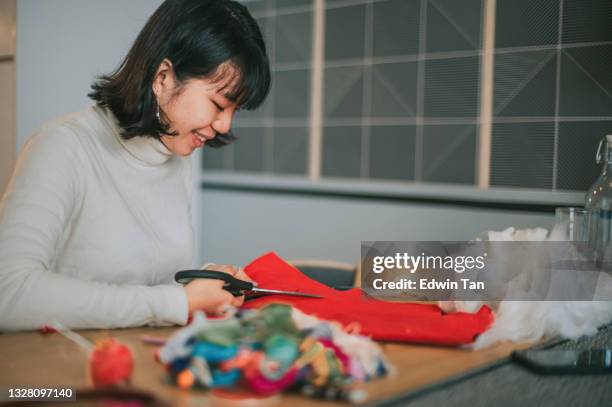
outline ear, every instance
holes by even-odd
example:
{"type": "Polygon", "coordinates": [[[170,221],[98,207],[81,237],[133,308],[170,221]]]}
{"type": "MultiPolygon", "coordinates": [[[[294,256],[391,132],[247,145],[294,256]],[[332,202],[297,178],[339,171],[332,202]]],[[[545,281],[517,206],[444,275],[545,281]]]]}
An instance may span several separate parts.
{"type": "Polygon", "coordinates": [[[152,90],[161,105],[165,104],[172,94],[175,87],[176,83],[172,62],[165,58],[160,64],[157,70],[152,83],[152,90]]]}

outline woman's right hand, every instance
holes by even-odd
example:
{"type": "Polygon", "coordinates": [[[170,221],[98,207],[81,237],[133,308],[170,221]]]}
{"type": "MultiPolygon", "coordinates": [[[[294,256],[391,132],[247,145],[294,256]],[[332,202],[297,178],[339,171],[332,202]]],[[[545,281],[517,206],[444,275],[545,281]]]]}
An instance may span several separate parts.
{"type": "MultiPolygon", "coordinates": [[[[200,310],[210,314],[215,314],[219,315],[224,313],[228,306],[240,307],[244,301],[244,296],[236,297],[227,291],[223,289],[224,282],[222,280],[206,279],[197,279],[197,278],[185,285],[190,315],[195,311],[200,310]]],[[[228,265],[209,265],[206,269],[224,272],[242,279],[246,279],[238,269],[228,265]]]]}

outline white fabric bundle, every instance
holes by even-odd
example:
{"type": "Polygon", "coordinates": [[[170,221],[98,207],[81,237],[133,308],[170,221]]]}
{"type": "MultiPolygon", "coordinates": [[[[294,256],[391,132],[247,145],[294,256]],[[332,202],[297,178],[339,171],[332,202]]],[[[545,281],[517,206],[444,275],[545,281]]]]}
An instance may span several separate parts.
{"type": "MultiPolygon", "coordinates": [[[[469,347],[475,349],[482,349],[500,341],[508,340],[515,342],[535,341],[547,337],[557,336],[574,339],[584,335],[591,335],[596,333],[598,327],[612,321],[612,301],[517,301],[504,300],[494,303],[488,303],[495,311],[495,323],[486,331],[469,347]]],[[[496,231],[488,231],[488,241],[540,241],[547,240],[548,231],[542,228],[515,230],[512,226],[500,232],[496,231]]],[[[459,311],[474,312],[482,306],[484,302],[470,301],[439,302],[440,307],[447,312],[459,311]]],[[[605,273],[600,273],[595,298],[609,298],[612,290],[612,277],[605,273]]],[[[538,271],[526,269],[521,273],[533,273],[538,271]]],[[[521,275],[513,278],[518,281],[525,276],[521,275]]],[[[515,289],[520,289],[520,284],[516,284],[515,289]]],[[[555,240],[554,237],[548,237],[548,240],[555,240]]]]}

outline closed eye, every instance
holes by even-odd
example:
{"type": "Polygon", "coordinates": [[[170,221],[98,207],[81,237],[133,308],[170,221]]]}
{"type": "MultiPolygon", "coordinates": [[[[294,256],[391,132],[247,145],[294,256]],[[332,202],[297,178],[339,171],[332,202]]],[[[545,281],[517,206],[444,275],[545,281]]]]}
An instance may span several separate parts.
{"type": "Polygon", "coordinates": [[[214,101],[211,102],[215,105],[215,106],[219,112],[223,112],[225,109],[219,105],[219,104],[214,101]]]}

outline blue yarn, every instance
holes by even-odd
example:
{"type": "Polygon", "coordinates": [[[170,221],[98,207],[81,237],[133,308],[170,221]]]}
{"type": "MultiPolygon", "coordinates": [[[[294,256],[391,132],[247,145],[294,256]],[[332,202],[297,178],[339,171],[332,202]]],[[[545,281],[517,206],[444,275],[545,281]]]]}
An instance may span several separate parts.
{"type": "Polygon", "coordinates": [[[310,364],[306,365],[300,369],[299,369],[296,377],[296,381],[300,382],[303,381],[305,382],[309,380],[309,379],[313,374],[313,370],[310,364]]]}
{"type": "Polygon", "coordinates": [[[387,371],[386,367],[383,361],[381,360],[378,361],[377,371],[377,373],[376,371],[377,376],[382,376],[386,375],[387,371]]]}
{"type": "Polygon", "coordinates": [[[241,369],[234,369],[224,372],[218,369],[213,369],[212,374],[213,381],[212,379],[211,387],[233,387],[237,383],[241,376],[241,369]]]}
{"type": "Polygon", "coordinates": [[[322,323],[315,325],[310,334],[310,335],[315,337],[316,338],[332,339],[333,338],[333,334],[331,328],[329,324],[323,323],[322,323]]]}
{"type": "Polygon", "coordinates": [[[298,343],[296,341],[282,335],[275,334],[269,337],[264,344],[264,349],[267,359],[279,363],[279,369],[271,371],[262,367],[261,372],[268,380],[278,380],[285,375],[299,355],[298,343]]]}
{"type": "Polygon", "coordinates": [[[170,368],[171,372],[176,374],[182,371],[188,367],[190,362],[190,357],[185,357],[187,358],[175,358],[170,364],[170,368]]]}
{"type": "Polygon", "coordinates": [[[205,359],[210,363],[217,363],[234,357],[238,352],[238,346],[234,345],[228,346],[224,346],[207,342],[202,341],[195,344],[192,350],[192,355],[201,357],[205,359]]]}

